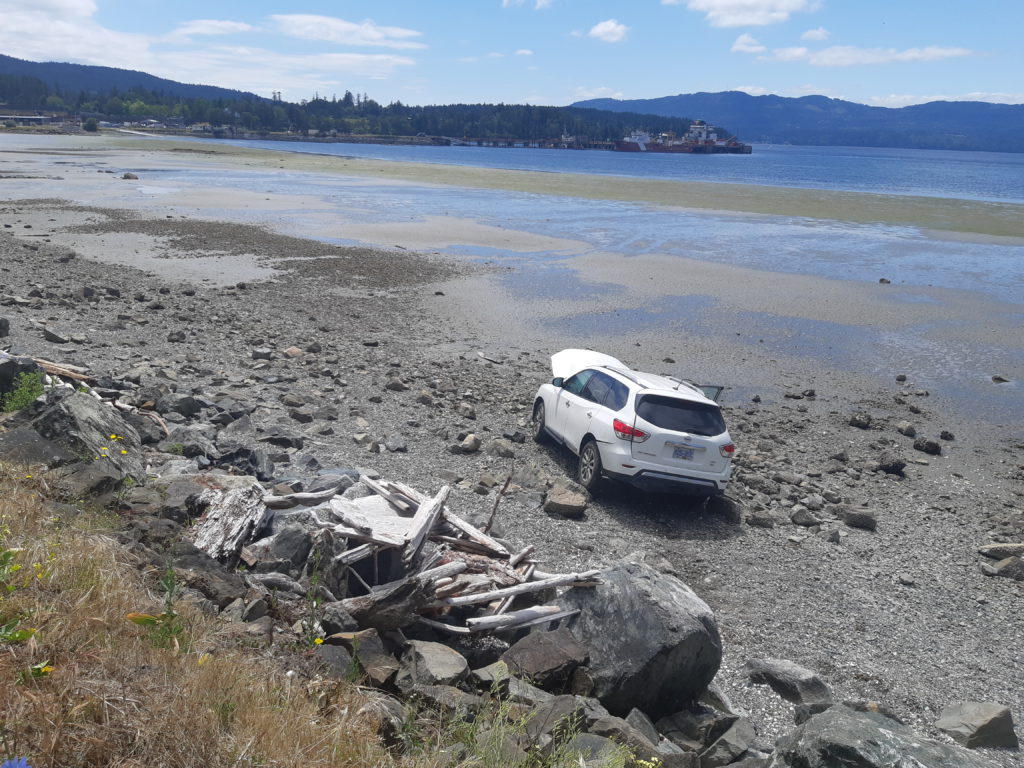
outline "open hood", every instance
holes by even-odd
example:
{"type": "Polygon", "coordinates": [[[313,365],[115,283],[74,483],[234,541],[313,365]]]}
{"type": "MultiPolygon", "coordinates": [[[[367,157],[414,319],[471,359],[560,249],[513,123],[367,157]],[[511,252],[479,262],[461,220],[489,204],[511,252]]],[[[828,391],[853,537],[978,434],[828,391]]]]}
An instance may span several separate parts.
{"type": "Polygon", "coordinates": [[[604,365],[629,369],[621,361],[608,355],[590,350],[582,349],[565,349],[551,356],[551,367],[553,377],[566,379],[585,368],[604,365]]]}

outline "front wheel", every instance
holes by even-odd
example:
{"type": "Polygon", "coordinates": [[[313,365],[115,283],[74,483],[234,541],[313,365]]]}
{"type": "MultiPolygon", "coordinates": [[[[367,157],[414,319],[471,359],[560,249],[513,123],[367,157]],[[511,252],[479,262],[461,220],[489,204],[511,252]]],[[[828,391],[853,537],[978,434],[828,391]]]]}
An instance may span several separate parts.
{"type": "Polygon", "coordinates": [[[535,405],[532,416],[531,421],[532,438],[536,443],[543,443],[547,441],[547,435],[545,425],[545,406],[543,400],[538,400],[535,405]]]}
{"type": "Polygon", "coordinates": [[[602,469],[602,463],[599,449],[596,442],[590,440],[582,446],[579,456],[578,477],[578,482],[589,491],[593,492],[600,484],[602,469]]]}

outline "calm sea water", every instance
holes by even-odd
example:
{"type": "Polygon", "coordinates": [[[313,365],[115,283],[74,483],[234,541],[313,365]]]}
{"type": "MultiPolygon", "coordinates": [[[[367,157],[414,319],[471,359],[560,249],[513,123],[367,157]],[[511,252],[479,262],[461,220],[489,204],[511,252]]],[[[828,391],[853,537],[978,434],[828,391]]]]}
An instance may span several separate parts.
{"type": "Polygon", "coordinates": [[[807,147],[755,145],[752,155],[690,156],[589,151],[464,147],[418,147],[335,143],[260,141],[228,142],[282,151],[400,161],[562,173],[573,173],[684,181],[699,181],[871,192],[1024,203],[1024,154],[837,147],[807,147]]]}

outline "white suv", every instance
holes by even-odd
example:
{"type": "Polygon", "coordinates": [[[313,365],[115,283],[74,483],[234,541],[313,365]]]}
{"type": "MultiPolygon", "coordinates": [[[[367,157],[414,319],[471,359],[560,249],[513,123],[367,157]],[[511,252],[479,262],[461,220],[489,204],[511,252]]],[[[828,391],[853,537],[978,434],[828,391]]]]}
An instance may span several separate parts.
{"type": "Polygon", "coordinates": [[[704,497],[722,493],[728,485],[735,447],[728,433],[721,410],[715,400],[721,391],[721,387],[699,387],[677,378],[634,371],[615,358],[591,350],[568,349],[551,356],[553,380],[539,387],[533,408],[532,425],[534,439],[542,443],[548,436],[567,446],[579,457],[578,482],[592,491],[604,476],[622,480],[646,490],[672,491],[704,497]]]}

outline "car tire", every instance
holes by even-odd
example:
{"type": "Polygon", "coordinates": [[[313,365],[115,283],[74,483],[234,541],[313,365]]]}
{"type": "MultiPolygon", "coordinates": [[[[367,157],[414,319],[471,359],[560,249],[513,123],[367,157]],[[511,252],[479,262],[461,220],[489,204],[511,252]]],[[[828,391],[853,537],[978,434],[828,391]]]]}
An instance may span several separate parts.
{"type": "Polygon", "coordinates": [[[583,487],[592,492],[600,485],[602,476],[602,462],[599,448],[597,442],[591,439],[584,443],[580,450],[577,476],[577,480],[583,487]]]}
{"type": "Polygon", "coordinates": [[[543,400],[538,400],[535,404],[531,420],[532,437],[535,442],[540,443],[544,443],[548,441],[548,436],[545,425],[546,409],[543,400]]]}

